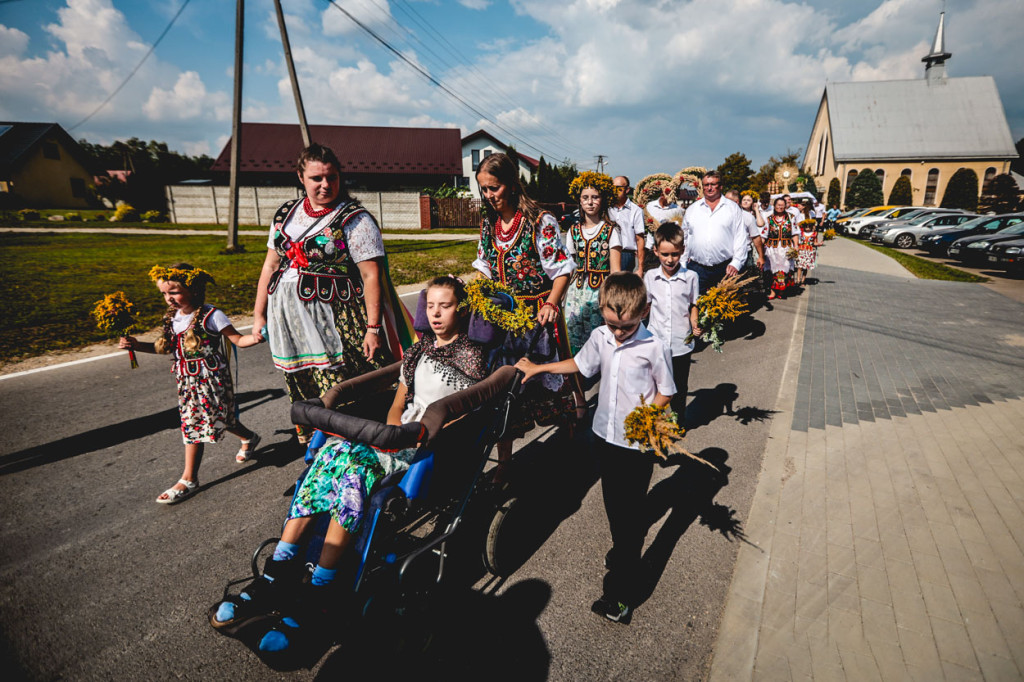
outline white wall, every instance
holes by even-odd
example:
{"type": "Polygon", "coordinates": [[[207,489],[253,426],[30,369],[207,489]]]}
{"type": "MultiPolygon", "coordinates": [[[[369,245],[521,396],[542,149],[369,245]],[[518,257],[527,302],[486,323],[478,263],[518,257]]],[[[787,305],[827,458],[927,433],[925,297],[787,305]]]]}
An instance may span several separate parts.
{"type": "MultiPolygon", "coordinates": [[[[506,148],[484,138],[478,138],[462,145],[463,164],[463,176],[469,179],[469,187],[473,198],[477,199],[481,198],[472,163],[472,150],[478,150],[481,162],[487,153],[508,153],[506,148]]],[[[520,159],[518,162],[519,172],[527,182],[531,181],[533,169],[520,159]]]]}

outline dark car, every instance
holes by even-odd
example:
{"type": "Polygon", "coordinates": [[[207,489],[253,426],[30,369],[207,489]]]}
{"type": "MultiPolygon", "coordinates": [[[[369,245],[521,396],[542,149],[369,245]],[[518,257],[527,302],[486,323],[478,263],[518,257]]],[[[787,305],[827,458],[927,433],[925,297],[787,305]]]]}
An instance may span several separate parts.
{"type": "Polygon", "coordinates": [[[987,261],[990,268],[998,267],[1012,274],[1019,276],[1024,275],[1024,238],[996,242],[987,249],[987,261]]]}
{"type": "Polygon", "coordinates": [[[920,240],[920,246],[934,256],[944,256],[952,243],[963,237],[982,234],[991,234],[1024,220],[1024,214],[1016,213],[997,216],[982,216],[953,228],[948,228],[937,230],[920,240]]]}
{"type": "Polygon", "coordinates": [[[1024,233],[1024,216],[1018,218],[1017,222],[994,233],[969,236],[957,240],[948,248],[948,255],[968,265],[977,266],[985,264],[988,256],[987,249],[994,244],[1021,238],[1024,233]]]}

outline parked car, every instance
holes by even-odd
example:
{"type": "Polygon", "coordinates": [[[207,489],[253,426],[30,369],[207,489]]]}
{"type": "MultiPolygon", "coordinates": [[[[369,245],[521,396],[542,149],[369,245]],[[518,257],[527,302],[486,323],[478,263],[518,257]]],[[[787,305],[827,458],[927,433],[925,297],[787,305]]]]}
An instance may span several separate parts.
{"type": "Polygon", "coordinates": [[[1020,276],[1024,275],[1024,238],[997,242],[987,249],[987,259],[989,267],[997,267],[1007,271],[1008,273],[1020,276]]]}
{"type": "Polygon", "coordinates": [[[892,206],[884,206],[882,207],[876,207],[857,217],[852,218],[845,223],[846,233],[853,236],[860,236],[860,229],[865,225],[875,220],[889,217],[892,213],[908,207],[892,206]]]}
{"type": "Polygon", "coordinates": [[[933,256],[945,256],[951,244],[962,237],[981,234],[992,234],[1004,228],[1024,220],[1024,214],[1019,213],[996,216],[981,216],[955,227],[937,229],[931,234],[920,239],[920,245],[933,256]]]}
{"type": "Polygon", "coordinates": [[[904,222],[896,220],[893,224],[878,226],[871,235],[871,242],[893,245],[899,248],[909,248],[917,244],[918,240],[938,229],[957,226],[978,217],[974,214],[962,213],[924,213],[916,218],[904,222]]]}
{"type": "Polygon", "coordinates": [[[845,234],[845,225],[848,220],[860,216],[874,208],[872,207],[864,208],[852,209],[842,213],[840,215],[835,222],[835,227],[841,234],[845,234]]]}
{"type": "MultiPolygon", "coordinates": [[[[885,228],[906,223],[912,221],[917,224],[931,216],[953,214],[966,214],[967,212],[960,209],[947,209],[932,207],[908,207],[902,211],[894,213],[891,217],[875,219],[861,227],[862,231],[871,226],[870,236],[874,236],[880,230],[884,232],[885,228]]],[[[864,234],[866,239],[868,234],[864,234]]]]}
{"type": "Polygon", "coordinates": [[[963,237],[953,242],[947,252],[950,257],[955,258],[967,265],[980,266],[987,262],[987,249],[994,244],[1017,239],[1024,235],[1024,215],[1020,215],[1016,221],[995,232],[963,237]]]}

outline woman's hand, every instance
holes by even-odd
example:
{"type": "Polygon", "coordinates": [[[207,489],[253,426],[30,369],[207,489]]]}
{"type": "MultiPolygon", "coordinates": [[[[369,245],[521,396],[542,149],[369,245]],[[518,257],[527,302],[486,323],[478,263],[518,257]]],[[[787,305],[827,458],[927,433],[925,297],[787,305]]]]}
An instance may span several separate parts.
{"type": "Polygon", "coordinates": [[[382,345],[382,341],[380,335],[371,330],[368,330],[364,336],[362,349],[366,359],[372,361],[373,358],[382,345]]]}
{"type": "Polygon", "coordinates": [[[120,337],[118,346],[120,349],[131,350],[135,348],[137,341],[135,338],[136,337],[129,336],[125,337],[120,337]]]}
{"type": "Polygon", "coordinates": [[[554,304],[544,303],[539,309],[536,317],[537,323],[543,326],[556,321],[558,317],[558,308],[554,304]]]}
{"type": "Polygon", "coordinates": [[[525,374],[521,382],[525,384],[530,378],[541,372],[539,370],[539,366],[528,359],[524,357],[519,360],[515,365],[515,368],[525,374]]]}
{"type": "Polygon", "coordinates": [[[253,325],[251,334],[258,344],[267,340],[262,333],[263,328],[267,325],[266,315],[256,314],[254,317],[253,325]]]}

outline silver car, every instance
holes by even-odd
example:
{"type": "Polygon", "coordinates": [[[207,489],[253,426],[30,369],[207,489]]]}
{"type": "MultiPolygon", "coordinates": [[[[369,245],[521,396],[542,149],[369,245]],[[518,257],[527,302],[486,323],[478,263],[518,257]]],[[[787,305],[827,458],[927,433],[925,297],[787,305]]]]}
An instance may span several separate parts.
{"type": "MultiPolygon", "coordinates": [[[[913,219],[902,225],[894,224],[876,231],[875,236],[879,236],[878,242],[889,245],[894,245],[899,248],[909,248],[915,246],[921,238],[938,228],[951,227],[959,225],[978,216],[965,213],[949,213],[947,214],[934,214],[919,216],[917,220],[913,219]]],[[[876,241],[873,235],[872,241],[876,241]]]]}

